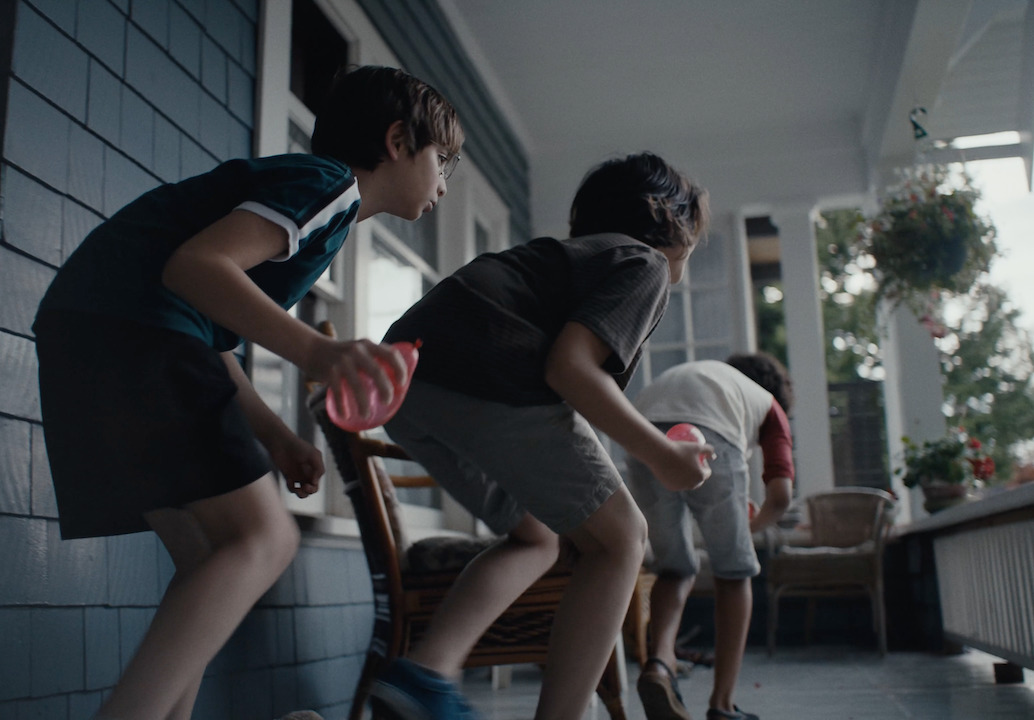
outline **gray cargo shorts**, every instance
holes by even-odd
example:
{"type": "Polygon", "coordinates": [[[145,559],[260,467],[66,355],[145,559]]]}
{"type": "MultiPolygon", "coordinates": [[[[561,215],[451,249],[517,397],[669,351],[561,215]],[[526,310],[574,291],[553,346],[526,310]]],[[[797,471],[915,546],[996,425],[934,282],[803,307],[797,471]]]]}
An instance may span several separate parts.
{"type": "MultiPolygon", "coordinates": [[[[699,526],[715,577],[732,580],[753,577],[761,571],[749,527],[748,504],[749,473],[746,458],[738,448],[710,429],[698,426],[717,453],[717,458],[711,461],[712,475],[703,485],[694,490],[675,492],[666,489],[642,463],[630,457],[628,487],[648,522],[650,543],[653,557],[650,566],[652,571],[685,577],[698,574],[700,563],[694,544],[692,522],[694,517],[699,526]]],[[[655,423],[663,432],[677,423],[655,423]]]]}
{"type": "Polygon", "coordinates": [[[384,426],[391,439],[403,447],[453,498],[498,535],[511,531],[527,512],[560,535],[578,527],[623,485],[621,476],[589,423],[564,403],[538,406],[512,406],[472,397],[415,379],[399,412],[384,426]]]}

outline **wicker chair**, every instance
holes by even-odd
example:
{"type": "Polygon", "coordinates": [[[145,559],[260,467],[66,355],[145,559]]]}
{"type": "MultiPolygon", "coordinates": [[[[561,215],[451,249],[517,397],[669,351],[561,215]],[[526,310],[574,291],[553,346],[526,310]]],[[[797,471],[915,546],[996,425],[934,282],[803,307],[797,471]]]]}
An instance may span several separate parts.
{"type": "Polygon", "coordinates": [[[816,597],[869,596],[871,603],[874,629],[877,635],[879,652],[883,656],[887,652],[882,565],[882,556],[894,502],[893,497],[885,491],[864,487],[845,487],[807,497],[807,504],[811,527],[811,545],[807,547],[783,546],[772,533],[767,568],[768,625],[767,642],[769,656],[774,652],[779,600],[783,597],[804,597],[808,599],[806,638],[810,638],[816,597]]]}
{"type": "MultiPolygon", "coordinates": [[[[425,631],[434,611],[465,564],[486,546],[487,542],[471,538],[431,538],[410,544],[400,520],[394,487],[432,487],[435,481],[428,476],[389,475],[381,458],[410,461],[404,450],[399,446],[342,430],[329,421],[325,409],[324,392],[319,390],[310,396],[309,407],[325,436],[354,508],[373,585],[375,616],[372,639],[353,701],[350,720],[361,719],[372,681],[387,659],[404,656],[425,631]]],[[[469,655],[465,667],[484,667],[522,663],[544,664],[554,612],[570,579],[570,569],[558,563],[535,583],[489,628],[469,655]]],[[[613,651],[597,690],[612,720],[624,720],[618,648],[613,651]]]]}

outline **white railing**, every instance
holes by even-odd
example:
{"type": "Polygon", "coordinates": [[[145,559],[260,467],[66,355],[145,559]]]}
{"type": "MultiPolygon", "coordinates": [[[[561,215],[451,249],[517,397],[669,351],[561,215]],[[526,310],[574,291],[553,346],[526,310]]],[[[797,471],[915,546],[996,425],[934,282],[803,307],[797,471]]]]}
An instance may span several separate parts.
{"type": "Polygon", "coordinates": [[[1028,518],[968,528],[963,524],[953,532],[936,536],[933,542],[944,632],[948,640],[979,649],[1025,667],[1034,668],[1034,519],[1028,518]]]}

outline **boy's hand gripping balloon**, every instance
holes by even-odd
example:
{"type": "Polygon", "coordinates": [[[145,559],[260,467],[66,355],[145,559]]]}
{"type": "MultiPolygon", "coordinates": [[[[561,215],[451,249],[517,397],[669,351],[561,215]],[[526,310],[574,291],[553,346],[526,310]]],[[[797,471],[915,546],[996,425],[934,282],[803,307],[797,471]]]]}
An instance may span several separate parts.
{"type": "MultiPolygon", "coordinates": [[[[694,425],[687,423],[680,423],[670,428],[666,434],[668,438],[674,441],[680,441],[691,442],[701,444],[706,444],[706,439],[701,431],[694,425]]],[[[703,452],[699,454],[699,462],[705,469],[709,468],[708,462],[711,457],[711,453],[703,452]]]]}
{"type": "Polygon", "coordinates": [[[406,383],[402,384],[397,383],[393,371],[385,362],[377,360],[391,381],[394,389],[393,400],[387,405],[382,403],[373,381],[367,374],[360,372],[360,380],[370,408],[369,415],[365,417],[360,414],[356,400],[348,383],[342,382],[339,389],[344,412],[339,413],[333,398],[328,395],[326,402],[327,414],[333,423],[346,431],[355,432],[371,429],[382,425],[394,415],[401,405],[409,388],[418,359],[418,349],[421,343],[418,339],[416,343],[398,342],[392,344],[402,355],[408,370],[406,383]]]}

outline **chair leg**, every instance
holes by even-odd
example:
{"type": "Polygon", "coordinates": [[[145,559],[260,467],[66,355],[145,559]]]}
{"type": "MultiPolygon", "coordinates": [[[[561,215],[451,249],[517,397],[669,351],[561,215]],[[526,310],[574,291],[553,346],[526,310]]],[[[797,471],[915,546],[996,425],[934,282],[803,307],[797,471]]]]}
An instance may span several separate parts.
{"type": "Polygon", "coordinates": [[[817,602],[815,598],[809,597],[806,604],[805,633],[805,645],[811,645],[813,640],[816,609],[817,602]]]}
{"type": "Polygon", "coordinates": [[[770,657],[774,654],[776,635],[776,630],[778,622],[778,614],[779,590],[770,584],[768,587],[768,605],[767,650],[770,657]]]}
{"type": "Polygon", "coordinates": [[[611,720],[627,720],[622,702],[620,669],[618,665],[619,660],[617,647],[614,647],[597,688],[597,693],[603,702],[611,720]]]}
{"type": "Polygon", "coordinates": [[[878,579],[875,586],[871,591],[874,622],[878,640],[878,647],[881,658],[887,655],[886,614],[882,580],[878,579]]]}

